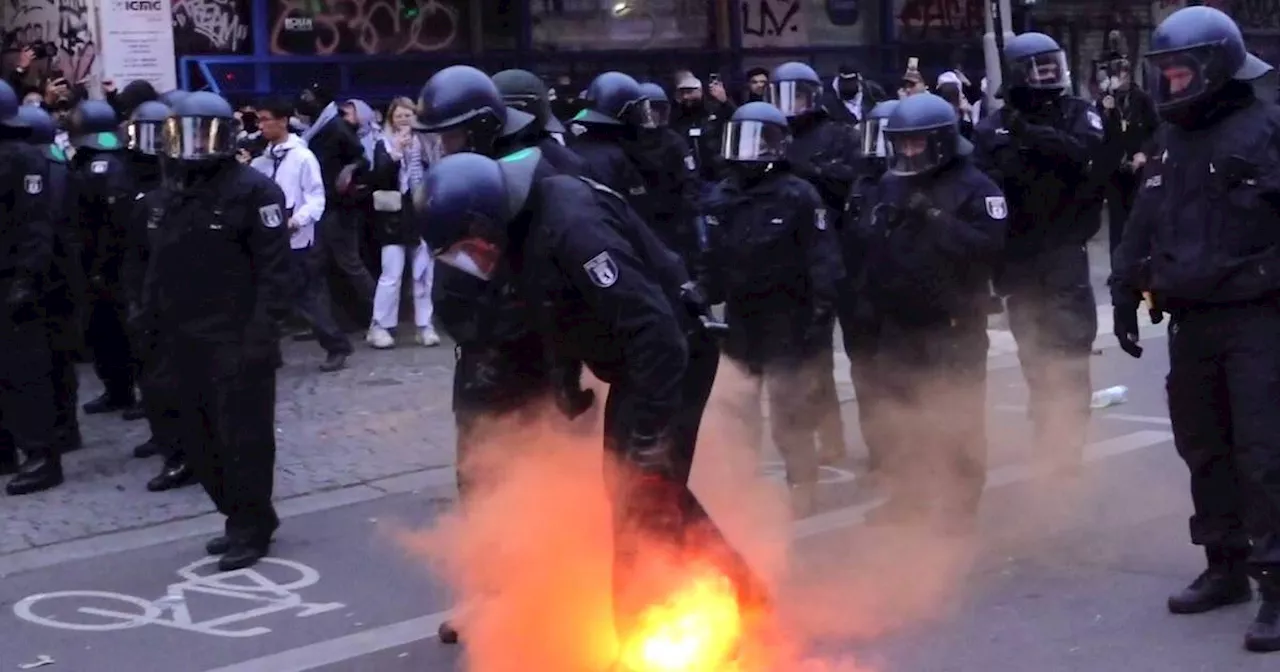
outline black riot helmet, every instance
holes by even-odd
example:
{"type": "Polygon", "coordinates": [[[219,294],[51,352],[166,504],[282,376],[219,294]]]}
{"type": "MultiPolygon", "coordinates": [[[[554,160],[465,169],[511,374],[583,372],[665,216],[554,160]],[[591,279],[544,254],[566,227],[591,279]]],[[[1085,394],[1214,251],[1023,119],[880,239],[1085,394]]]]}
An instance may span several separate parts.
{"type": "Polygon", "coordinates": [[[492,79],[508,108],[532,114],[547,133],[565,133],[565,128],[552,112],[550,102],[550,87],[536,74],[527,70],[510,69],[495,73],[492,79]]]}
{"type": "Polygon", "coordinates": [[[26,141],[30,144],[38,147],[48,160],[66,164],[68,159],[64,151],[55,142],[57,130],[57,124],[50,114],[41,107],[33,105],[22,105],[18,111],[16,120],[27,130],[26,141]]]}
{"type": "Polygon", "coordinates": [[[821,98],[823,83],[815,71],[808,64],[797,62],[788,62],[776,67],[770,76],[768,101],[776,107],[788,118],[798,117],[822,111],[821,98]]]}
{"type": "Polygon", "coordinates": [[[648,100],[642,90],[641,86],[633,77],[620,72],[613,71],[603,73],[593,79],[586,92],[589,107],[575,116],[574,121],[586,124],[625,126],[641,128],[652,128],[656,127],[648,100]]]}
{"type": "Polygon", "coordinates": [[[1148,80],[1147,88],[1160,114],[1166,118],[1209,101],[1231,81],[1250,81],[1260,78],[1273,68],[1247,52],[1240,29],[1232,19],[1219,10],[1204,6],[1193,6],[1180,9],[1169,16],[1153,31],[1149,49],[1144,57],[1148,80]]]}
{"type": "Polygon", "coordinates": [[[495,83],[483,72],[470,66],[458,65],[448,67],[436,73],[424,85],[419,96],[418,129],[429,133],[431,144],[438,144],[444,154],[471,152],[493,155],[498,138],[518,133],[535,123],[535,116],[508,108],[495,83]]]}
{"type": "Polygon", "coordinates": [[[860,125],[861,139],[861,155],[865,158],[871,158],[886,159],[889,155],[884,133],[886,123],[898,105],[899,100],[887,100],[876,104],[868,113],[860,125]]]}
{"type": "Polygon", "coordinates": [[[784,160],[791,141],[791,134],[787,118],[775,106],[762,102],[752,102],[737,108],[723,130],[722,157],[731,162],[760,163],[772,163],[784,160]]]}
{"type": "Polygon", "coordinates": [[[202,91],[193,93],[180,100],[172,107],[170,116],[166,119],[162,136],[163,146],[163,157],[174,160],[193,163],[215,161],[234,156],[239,126],[230,103],[217,94],[202,91]]]}
{"type": "Polygon", "coordinates": [[[68,131],[71,144],[77,148],[86,148],[103,151],[114,151],[123,149],[124,144],[119,135],[119,120],[113,107],[104,100],[86,100],[78,104],[71,114],[68,131]]]}
{"type": "Polygon", "coordinates": [[[145,102],[137,106],[126,125],[125,130],[128,148],[136,153],[152,156],[158,156],[163,151],[163,131],[166,122],[171,113],[170,108],[157,100],[145,102]]]}
{"type": "Polygon", "coordinates": [[[190,95],[190,92],[178,89],[165,92],[158,97],[159,102],[160,102],[171,108],[179,101],[189,95],[190,95]]]}
{"type": "Polygon", "coordinates": [[[641,93],[647,97],[652,117],[656,127],[664,127],[669,126],[671,110],[671,101],[663,87],[657,83],[647,82],[641,84],[641,93]]]}
{"type": "Polygon", "coordinates": [[[507,226],[524,207],[532,187],[535,169],[542,155],[538,149],[526,149],[496,160],[474,153],[461,153],[445,157],[431,165],[421,185],[414,193],[414,213],[419,219],[419,229],[430,252],[436,260],[482,280],[491,280],[498,271],[509,243],[507,226]]]}
{"type": "Polygon", "coordinates": [[[948,164],[956,157],[971,154],[973,146],[958,133],[959,118],[955,108],[943,98],[930,93],[919,93],[901,100],[889,116],[884,132],[888,147],[888,171],[899,176],[912,176],[929,174],[948,164]]]}
{"type": "Polygon", "coordinates": [[[1004,98],[1017,109],[1024,111],[1033,110],[1068,93],[1071,87],[1071,75],[1066,54],[1053,38],[1042,33],[1030,32],[1015,36],[1006,43],[1003,56],[1007,65],[1008,73],[1002,89],[1004,98]]]}

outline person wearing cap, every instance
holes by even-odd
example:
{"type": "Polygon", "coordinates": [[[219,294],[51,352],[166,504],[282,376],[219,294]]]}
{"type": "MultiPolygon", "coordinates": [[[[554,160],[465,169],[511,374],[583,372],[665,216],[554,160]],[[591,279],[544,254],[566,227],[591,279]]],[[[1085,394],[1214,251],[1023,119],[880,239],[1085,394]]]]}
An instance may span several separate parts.
{"type": "Polygon", "coordinates": [[[63,477],[56,435],[56,408],[45,296],[44,280],[53,268],[55,232],[49,216],[53,208],[48,190],[49,163],[40,150],[23,140],[30,134],[29,121],[21,115],[17,93],[6,83],[0,81],[0,203],[5,203],[3,230],[0,234],[0,325],[0,427],[12,441],[0,448],[0,474],[17,474],[5,487],[7,495],[21,495],[49,489],[62,483],[63,477]]]}
{"type": "Polygon", "coordinates": [[[971,162],[972,144],[958,134],[958,116],[952,104],[933,94],[921,93],[902,99],[890,114],[883,132],[888,148],[887,173],[881,181],[872,214],[859,229],[865,250],[862,267],[864,289],[878,323],[875,367],[883,404],[895,419],[887,425],[890,450],[884,455],[889,499],[867,515],[870,523],[917,525],[940,534],[971,533],[986,478],[986,442],[985,421],[988,283],[1004,243],[1009,212],[1001,189],[971,162]]]}
{"type": "Polygon", "coordinates": [[[928,87],[922,75],[916,67],[908,67],[903,76],[897,93],[900,100],[916,94],[928,92],[928,87]]]}
{"type": "Polygon", "coordinates": [[[850,64],[842,64],[831,84],[831,89],[827,94],[824,106],[833,121],[851,126],[862,122],[875,105],[885,99],[885,93],[877,83],[863,79],[860,69],[850,64]]]}
{"type": "Polygon", "coordinates": [[[1239,27],[1225,13],[1199,5],[1176,11],[1155,28],[1145,57],[1152,98],[1163,123],[1154,139],[1161,152],[1146,163],[1134,208],[1113,261],[1111,288],[1115,334],[1124,352],[1140,358],[1138,310],[1145,310],[1142,292],[1148,292],[1155,307],[1171,314],[1168,348],[1167,400],[1176,450],[1188,467],[1193,511],[1189,528],[1191,543],[1204,548],[1206,568],[1187,588],[1169,598],[1166,606],[1174,614],[1195,614],[1252,601],[1251,577],[1257,582],[1262,600],[1255,619],[1245,632],[1244,647],[1252,652],[1280,652],[1280,438],[1275,402],[1280,390],[1280,246],[1276,226],[1276,207],[1280,199],[1280,108],[1258,97],[1251,83],[1273,68],[1247,52],[1239,27]]]}
{"type": "Polygon", "coordinates": [[[675,105],[672,110],[671,127],[686,138],[698,165],[699,177],[706,183],[718,181],[724,174],[723,162],[720,157],[722,130],[736,107],[728,98],[722,83],[716,74],[707,86],[708,95],[704,97],[704,82],[687,70],[678,73],[675,82],[675,105]]]}
{"type": "Polygon", "coordinates": [[[1034,426],[1038,460],[1048,469],[1070,478],[1081,469],[1089,424],[1091,388],[1090,358],[1097,329],[1097,315],[1086,243],[1098,230],[1099,219],[1090,212],[1098,206],[1094,165],[1103,136],[1103,122],[1089,102],[1070,94],[1072,83],[1066,55],[1057,41],[1044,33],[1023,33],[1007,41],[1004,52],[1008,73],[1002,92],[1005,105],[974,127],[975,161],[1000,185],[1009,201],[1010,223],[1004,259],[993,289],[1003,297],[1029,395],[1029,414],[1034,426]]]}

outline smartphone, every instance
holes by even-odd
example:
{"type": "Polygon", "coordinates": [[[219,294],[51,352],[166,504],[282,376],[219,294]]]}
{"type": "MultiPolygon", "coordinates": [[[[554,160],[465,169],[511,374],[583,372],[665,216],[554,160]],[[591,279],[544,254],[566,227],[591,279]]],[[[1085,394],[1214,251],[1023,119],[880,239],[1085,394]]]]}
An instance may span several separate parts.
{"type": "Polygon", "coordinates": [[[907,70],[918,70],[918,66],[919,60],[917,57],[909,57],[907,63],[907,70]]]}
{"type": "Polygon", "coordinates": [[[720,77],[718,73],[711,73],[708,77],[709,83],[713,83],[712,84],[720,82],[720,77]]]}

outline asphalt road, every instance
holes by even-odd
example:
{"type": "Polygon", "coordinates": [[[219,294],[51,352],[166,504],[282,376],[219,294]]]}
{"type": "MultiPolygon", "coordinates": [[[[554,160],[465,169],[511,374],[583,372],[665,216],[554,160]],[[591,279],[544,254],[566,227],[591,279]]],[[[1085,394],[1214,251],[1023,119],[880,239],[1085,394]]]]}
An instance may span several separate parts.
{"type": "MultiPolygon", "coordinates": [[[[840,609],[805,609],[796,622],[829,631],[809,645],[813,656],[834,660],[851,657],[866,669],[887,672],[987,671],[992,669],[1165,671],[1274,669],[1275,659],[1242,653],[1239,639],[1253,611],[1245,606],[1199,617],[1173,617],[1164,612],[1164,597],[1197,574],[1201,559],[1185,540],[1188,509],[1185,471],[1172,449],[1162,386],[1166,364],[1159,327],[1147,329],[1148,356],[1137,362],[1110,347],[1094,359],[1095,388],[1124,383],[1131,388],[1129,403],[1094,413],[1087,470],[1080,483],[1068,489],[1027,467],[1034,452],[1024,411],[1025,389],[1009,355],[992,358],[988,400],[992,452],[978,548],[921,547],[861,524],[871,497],[840,469],[827,471],[820,513],[793,525],[797,589],[827,584],[840,609]],[[956,564],[925,560],[947,556],[966,559],[956,564]]],[[[48,669],[219,672],[386,672],[460,669],[461,648],[444,646],[434,639],[435,628],[451,605],[447,589],[397,541],[399,531],[428,528],[444,506],[434,494],[440,480],[428,473],[386,481],[343,500],[301,502],[290,507],[271,560],[252,570],[212,578],[199,547],[216,528],[210,520],[200,519],[89,539],[98,552],[54,544],[43,556],[19,553],[0,556],[0,670],[52,659],[48,669]]]]}

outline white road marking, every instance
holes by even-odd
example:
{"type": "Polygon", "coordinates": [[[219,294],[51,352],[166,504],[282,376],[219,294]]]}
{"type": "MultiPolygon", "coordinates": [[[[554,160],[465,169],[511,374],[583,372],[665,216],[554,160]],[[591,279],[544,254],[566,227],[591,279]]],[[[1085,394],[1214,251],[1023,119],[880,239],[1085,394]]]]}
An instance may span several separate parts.
{"type": "Polygon", "coordinates": [[[1130,422],[1166,426],[1171,426],[1171,421],[1169,417],[1154,416],[1136,415],[1116,413],[1105,413],[1098,416],[1103,419],[1107,419],[1130,422]]]}
{"type": "MultiPolygon", "coordinates": [[[[289,650],[205,672],[305,672],[408,644],[435,638],[440,624],[448,619],[452,612],[444,611],[289,650]]],[[[1093,443],[1086,447],[1084,460],[1090,464],[1165,443],[1173,438],[1167,431],[1143,430],[1093,443]]],[[[871,502],[824,513],[798,521],[794,524],[793,537],[803,539],[864,523],[865,513],[880,502],[871,502]]],[[[1021,465],[1011,465],[988,471],[987,490],[1029,480],[1037,474],[1034,469],[1021,465]]]]}

